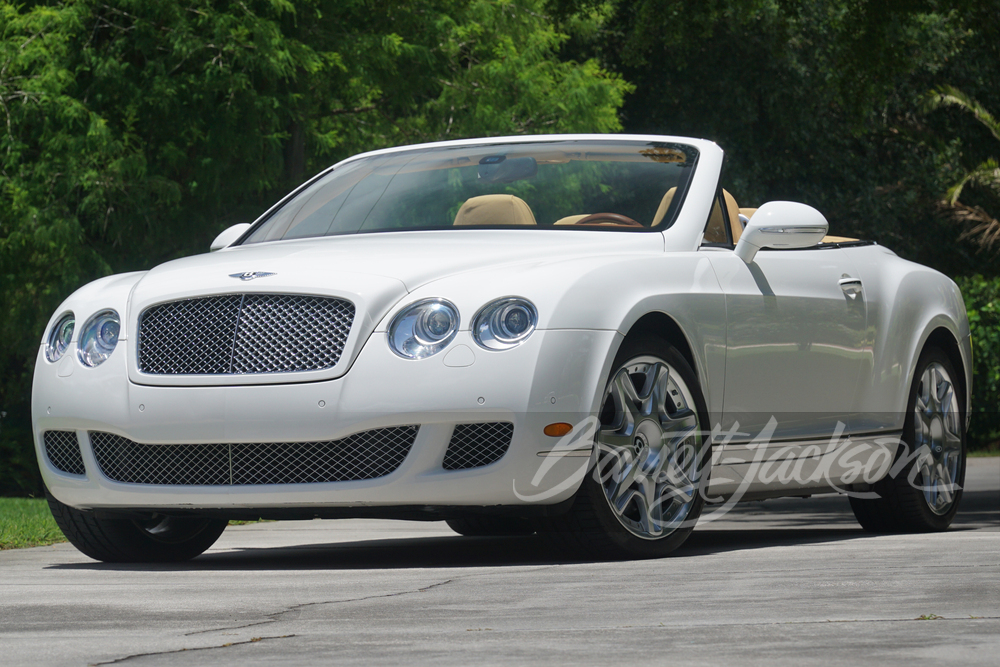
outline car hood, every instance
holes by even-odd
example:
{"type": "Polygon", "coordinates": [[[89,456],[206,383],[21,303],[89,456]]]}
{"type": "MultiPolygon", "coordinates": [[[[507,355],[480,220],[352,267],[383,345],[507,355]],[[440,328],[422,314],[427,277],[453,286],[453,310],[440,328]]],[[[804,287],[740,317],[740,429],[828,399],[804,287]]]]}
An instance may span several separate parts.
{"type": "Polygon", "coordinates": [[[662,251],[662,236],[658,234],[572,232],[566,231],[449,230],[443,231],[367,234],[287,241],[236,247],[213,253],[193,256],[165,263],[149,271],[136,286],[135,297],[146,297],[190,291],[200,293],[233,290],[273,291],[278,285],[309,291],[355,282],[360,277],[383,289],[411,291],[436,279],[476,269],[543,260],[561,261],[568,258],[613,252],[662,251]],[[274,274],[244,281],[242,273],[274,274]]]}
{"type": "MultiPolygon", "coordinates": [[[[171,261],[154,268],[137,280],[128,304],[128,331],[137,331],[140,314],[152,305],[177,300],[233,293],[308,294],[341,298],[354,303],[356,316],[340,363],[329,371],[297,374],[296,380],[328,379],[344,373],[361,346],[397,302],[417,288],[443,278],[478,271],[516,275],[521,267],[613,253],[663,252],[663,235],[652,233],[616,233],[533,230],[446,230],[426,232],[384,233],[286,241],[238,247],[171,261]]],[[[152,378],[140,373],[131,354],[128,367],[133,381],[145,384],[201,384],[203,380],[193,377],[174,376],[152,378]]],[[[292,380],[293,376],[228,376],[225,382],[243,384],[292,380]]]]}

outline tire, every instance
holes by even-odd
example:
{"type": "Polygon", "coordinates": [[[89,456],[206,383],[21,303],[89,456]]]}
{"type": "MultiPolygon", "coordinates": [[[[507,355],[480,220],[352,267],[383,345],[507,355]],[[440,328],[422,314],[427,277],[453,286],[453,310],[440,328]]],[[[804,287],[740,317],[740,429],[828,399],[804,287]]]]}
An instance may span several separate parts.
{"type": "Polygon", "coordinates": [[[146,521],[100,518],[93,513],[76,509],[60,502],[46,490],[49,507],[57,524],[71,544],[87,556],[100,561],[121,563],[128,562],[145,563],[186,561],[198,556],[215,543],[227,525],[227,520],[198,518],[180,518],[154,514],[146,521]]]}
{"type": "Polygon", "coordinates": [[[966,449],[964,400],[960,385],[953,381],[959,377],[946,354],[938,348],[928,346],[919,358],[907,402],[902,441],[892,471],[871,488],[879,497],[870,499],[850,497],[850,503],[856,517],[864,530],[875,533],[932,532],[946,530],[954,518],[961,500],[966,468],[966,449]]]}
{"type": "Polygon", "coordinates": [[[703,491],[708,485],[710,442],[704,425],[708,424],[706,405],[693,370],[681,354],[664,340],[655,337],[627,339],[614,360],[602,402],[599,430],[590,469],[566,514],[543,521],[543,534],[559,549],[589,556],[617,558],[660,558],[672,552],[686,540],[698,518],[704,502],[703,491]]]}
{"type": "Polygon", "coordinates": [[[471,515],[458,518],[447,519],[446,523],[453,530],[461,535],[470,537],[489,536],[517,536],[530,535],[535,532],[535,525],[527,519],[515,517],[485,516],[477,516],[471,515]]]}

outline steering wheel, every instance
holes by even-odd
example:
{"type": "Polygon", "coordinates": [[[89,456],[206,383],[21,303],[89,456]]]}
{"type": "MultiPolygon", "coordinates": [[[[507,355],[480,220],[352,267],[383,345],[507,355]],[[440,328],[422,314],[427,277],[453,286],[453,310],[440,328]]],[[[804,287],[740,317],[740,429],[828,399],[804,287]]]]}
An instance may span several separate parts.
{"type": "Polygon", "coordinates": [[[577,221],[574,225],[597,225],[610,223],[617,226],[634,227],[644,227],[641,223],[624,215],[606,212],[591,214],[577,221]]]}

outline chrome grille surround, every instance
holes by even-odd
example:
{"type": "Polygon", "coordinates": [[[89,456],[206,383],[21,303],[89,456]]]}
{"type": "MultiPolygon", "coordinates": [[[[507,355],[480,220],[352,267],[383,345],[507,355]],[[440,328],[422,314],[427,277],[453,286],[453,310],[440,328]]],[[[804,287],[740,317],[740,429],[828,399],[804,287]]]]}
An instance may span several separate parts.
{"type": "Polygon", "coordinates": [[[338,440],[300,443],[257,443],[156,445],[140,444],[118,435],[91,430],[90,439],[101,472],[112,481],[149,485],[229,486],[317,483],[373,479],[393,473],[406,458],[415,440],[419,427],[412,425],[362,431],[338,440]]]}
{"type": "Polygon", "coordinates": [[[302,295],[252,293],[208,296],[161,303],[145,309],[139,316],[137,355],[139,372],[155,375],[220,375],[277,373],[322,370],[333,367],[339,362],[354,319],[355,307],[351,302],[340,298],[302,295]]]}
{"type": "Polygon", "coordinates": [[[456,424],[443,463],[443,468],[447,470],[455,470],[482,467],[500,460],[508,450],[513,437],[513,424],[509,422],[492,422],[488,423],[456,424]]]}
{"type": "Polygon", "coordinates": [[[65,473],[84,476],[86,472],[76,431],[59,431],[51,430],[43,432],[43,440],[47,457],[52,466],[65,473]]]}

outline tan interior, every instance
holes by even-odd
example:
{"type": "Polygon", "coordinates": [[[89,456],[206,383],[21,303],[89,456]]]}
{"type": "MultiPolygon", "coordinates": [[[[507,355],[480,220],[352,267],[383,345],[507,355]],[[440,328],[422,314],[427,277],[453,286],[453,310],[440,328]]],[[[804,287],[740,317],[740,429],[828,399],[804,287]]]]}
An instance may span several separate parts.
{"type": "Polygon", "coordinates": [[[654,216],[651,227],[652,225],[654,227],[660,223],[664,217],[672,201],[677,189],[676,187],[671,187],[664,195],[654,216]]]}
{"type": "Polygon", "coordinates": [[[456,215],[453,226],[498,225],[525,226],[533,226],[537,224],[532,211],[525,201],[515,196],[494,194],[472,197],[463,204],[456,215]]]}
{"type": "Polygon", "coordinates": [[[578,214],[564,217],[558,220],[553,223],[555,225],[574,225],[580,220],[588,216],[590,214],[578,214]]]}
{"type": "Polygon", "coordinates": [[[727,215],[729,219],[734,245],[739,239],[743,230],[742,224],[740,223],[739,216],[740,209],[734,197],[727,191],[723,189],[723,194],[727,210],[727,215]]]}

